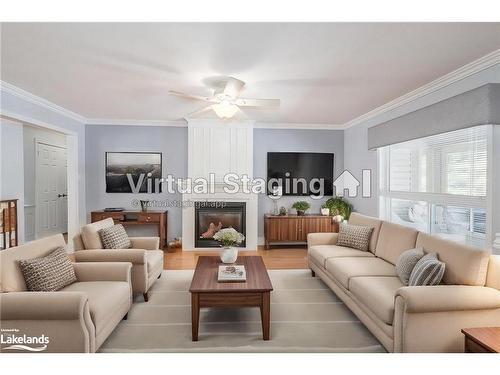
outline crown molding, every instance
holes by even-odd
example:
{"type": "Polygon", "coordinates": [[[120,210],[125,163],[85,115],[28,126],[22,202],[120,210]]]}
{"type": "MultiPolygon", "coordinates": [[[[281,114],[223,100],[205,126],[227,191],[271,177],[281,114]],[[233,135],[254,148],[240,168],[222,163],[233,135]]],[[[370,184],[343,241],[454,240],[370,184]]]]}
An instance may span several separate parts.
{"type": "Polygon", "coordinates": [[[165,127],[163,126],[174,127],[187,127],[187,123],[186,120],[145,120],[123,119],[117,119],[101,118],[103,119],[95,118],[90,118],[85,120],[85,125],[96,126],[100,125],[113,126],[158,126],[165,127]]]}
{"type": "Polygon", "coordinates": [[[224,120],[211,118],[207,119],[199,118],[193,119],[187,118],[189,119],[167,121],[157,120],[141,120],[119,119],[86,119],[85,125],[96,126],[102,125],[109,126],[160,126],[183,127],[187,127],[188,123],[193,124],[204,124],[213,123],[228,125],[233,124],[252,123],[254,128],[271,129],[286,129],[309,130],[343,130],[345,126],[338,124],[318,124],[270,122],[258,122],[251,120],[224,120]]]}
{"type": "Polygon", "coordinates": [[[402,106],[439,90],[475,74],[487,69],[500,63],[500,48],[451,72],[435,80],[389,102],[343,124],[343,128],[347,129],[382,114],[402,106]]]}
{"type": "Polygon", "coordinates": [[[0,117],[8,120],[13,121],[19,124],[28,124],[48,129],[64,134],[71,135],[77,135],[77,132],[66,128],[64,128],[36,119],[14,112],[3,110],[5,109],[0,109],[0,117]]]}
{"type": "Polygon", "coordinates": [[[70,118],[83,124],[85,123],[86,119],[85,117],[79,114],[69,110],[47,100],[22,89],[16,86],[4,81],[0,81],[0,90],[4,92],[20,98],[26,101],[49,110],[60,114],[70,118]]]}
{"type": "Polygon", "coordinates": [[[256,122],[253,128],[272,129],[280,129],[313,130],[344,130],[344,125],[338,124],[327,124],[309,123],[311,124],[305,123],[293,123],[271,122],[256,122]]]}

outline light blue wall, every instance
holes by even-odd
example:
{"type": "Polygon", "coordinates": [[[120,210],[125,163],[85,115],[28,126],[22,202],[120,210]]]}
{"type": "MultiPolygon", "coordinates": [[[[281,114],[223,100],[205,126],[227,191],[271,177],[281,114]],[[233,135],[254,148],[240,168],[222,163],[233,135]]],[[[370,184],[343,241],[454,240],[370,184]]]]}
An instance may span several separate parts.
{"type": "MultiPolygon", "coordinates": [[[[87,185],[86,189],[87,209],[87,216],[93,210],[97,210],[106,207],[118,207],[131,208],[132,199],[163,200],[181,200],[181,194],[139,194],[105,193],[104,156],[106,151],[157,151],[163,153],[163,175],[171,174],[175,177],[184,178],[187,174],[187,128],[169,127],[121,126],[86,126],[86,137],[88,141],[86,147],[87,185]]],[[[267,152],[278,151],[319,152],[333,152],[335,156],[335,174],[338,175],[343,169],[343,132],[326,130],[288,130],[254,129],[254,177],[266,177],[267,165],[267,152]]],[[[182,226],[181,227],[182,214],[181,209],[169,207],[169,219],[168,238],[181,236],[182,226]]],[[[273,203],[263,194],[259,199],[259,236],[263,237],[263,217],[265,213],[270,212],[273,203]]],[[[291,197],[285,197],[280,200],[279,204],[289,208],[297,198],[291,197]]],[[[318,212],[322,201],[313,202],[311,212],[318,212]]],[[[153,233],[141,231],[133,234],[148,235],[153,233]]]]}
{"type": "MultiPolygon", "coordinates": [[[[180,202],[182,198],[181,194],[169,194],[164,190],[159,194],[105,193],[105,152],[118,152],[122,151],[143,152],[162,152],[162,160],[163,176],[170,174],[177,178],[185,178],[187,174],[187,128],[183,127],[118,126],[92,126],[86,125],[86,137],[88,141],[86,145],[87,186],[86,191],[88,220],[90,220],[90,212],[108,207],[123,207],[129,209],[139,209],[132,206],[133,199],[165,201],[176,201],[180,202]]],[[[180,207],[165,207],[168,212],[168,239],[181,236],[182,232],[181,218],[182,212],[180,207]]],[[[155,233],[152,228],[137,228],[137,230],[128,229],[130,235],[151,235],[155,233]]]]}
{"type": "MultiPolygon", "coordinates": [[[[344,165],[344,139],[342,130],[302,130],[280,129],[254,129],[254,178],[266,178],[267,174],[267,152],[326,152],[335,154],[334,164],[335,176],[337,176],[343,171],[344,165]]],[[[273,201],[264,195],[260,195],[258,201],[259,220],[258,225],[259,229],[258,234],[260,238],[264,235],[264,229],[263,218],[264,214],[271,212],[273,207],[273,201]]],[[[327,199],[318,200],[314,200],[308,197],[283,197],[278,202],[278,206],[283,206],[289,209],[293,203],[298,200],[306,200],[311,202],[310,214],[319,212],[321,204],[327,199]]]]}

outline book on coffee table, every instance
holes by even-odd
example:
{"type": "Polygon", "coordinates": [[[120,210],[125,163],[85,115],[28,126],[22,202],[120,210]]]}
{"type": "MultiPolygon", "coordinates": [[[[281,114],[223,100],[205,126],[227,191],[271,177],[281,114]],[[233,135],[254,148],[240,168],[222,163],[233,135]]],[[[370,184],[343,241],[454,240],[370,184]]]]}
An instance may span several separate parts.
{"type": "Polygon", "coordinates": [[[244,265],[220,265],[218,271],[218,282],[246,282],[246,271],[244,265]]]}

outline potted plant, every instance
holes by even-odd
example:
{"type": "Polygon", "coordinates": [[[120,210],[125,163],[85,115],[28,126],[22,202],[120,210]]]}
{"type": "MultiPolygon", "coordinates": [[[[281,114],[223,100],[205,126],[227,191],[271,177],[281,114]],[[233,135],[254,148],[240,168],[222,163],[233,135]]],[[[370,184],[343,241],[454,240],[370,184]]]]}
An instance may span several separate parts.
{"type": "Polygon", "coordinates": [[[350,204],[341,197],[333,197],[328,199],[323,206],[329,208],[329,214],[335,217],[337,221],[348,220],[350,215],[352,211],[352,205],[350,204]]]}
{"type": "Polygon", "coordinates": [[[300,216],[306,215],[305,214],[305,212],[310,208],[310,204],[306,201],[297,201],[291,206],[297,211],[297,215],[300,216]]]}
{"type": "Polygon", "coordinates": [[[241,244],[244,241],[245,237],[244,235],[238,232],[233,228],[225,228],[218,231],[212,238],[220,243],[223,248],[220,258],[223,263],[234,263],[238,256],[238,249],[234,247],[241,244]]]}

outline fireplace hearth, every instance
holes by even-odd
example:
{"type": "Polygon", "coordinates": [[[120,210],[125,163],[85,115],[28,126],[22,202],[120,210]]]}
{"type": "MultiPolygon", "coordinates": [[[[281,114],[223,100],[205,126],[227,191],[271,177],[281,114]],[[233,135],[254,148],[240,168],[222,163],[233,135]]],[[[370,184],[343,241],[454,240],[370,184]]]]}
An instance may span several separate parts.
{"type": "MultiPolygon", "coordinates": [[[[246,236],[246,230],[245,226],[246,218],[246,202],[197,202],[195,205],[195,247],[199,248],[214,247],[220,247],[219,243],[213,239],[213,235],[221,229],[228,228],[232,228],[246,236]]],[[[241,246],[243,247],[246,245],[244,240],[241,246]]]]}

